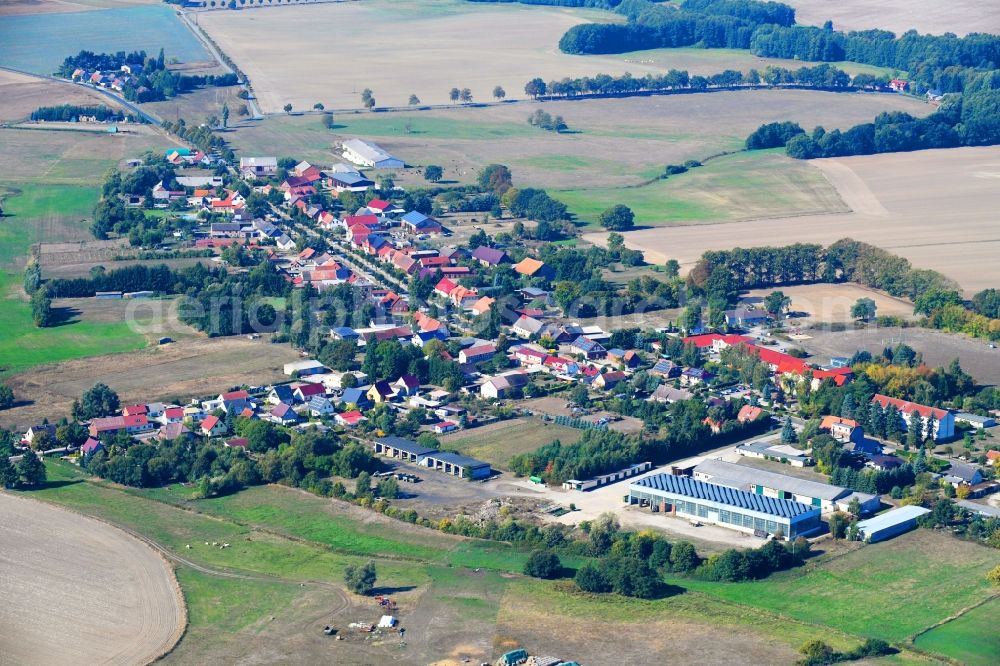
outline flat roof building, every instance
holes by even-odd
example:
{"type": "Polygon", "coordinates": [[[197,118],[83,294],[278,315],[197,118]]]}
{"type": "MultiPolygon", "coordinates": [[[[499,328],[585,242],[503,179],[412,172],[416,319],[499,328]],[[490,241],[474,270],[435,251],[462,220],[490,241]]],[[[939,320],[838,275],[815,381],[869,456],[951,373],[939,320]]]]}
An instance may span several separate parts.
{"type": "Polygon", "coordinates": [[[816,481],[808,480],[715,459],[702,461],[694,470],[694,478],[698,480],[741,489],[756,494],[784,500],[792,500],[819,508],[823,511],[845,510],[853,497],[857,497],[861,503],[862,513],[874,512],[880,505],[879,497],[816,481]]]}
{"type": "Polygon", "coordinates": [[[490,464],[474,458],[451,452],[443,451],[435,451],[426,455],[418,464],[462,478],[466,478],[467,472],[473,480],[489,477],[492,471],[490,464]]]}
{"type": "Polygon", "coordinates": [[[909,505],[894,509],[869,519],[858,522],[857,527],[863,540],[870,543],[886,540],[899,535],[915,528],[919,517],[926,514],[931,513],[929,509],[913,505],[909,505]]]}
{"type": "Polygon", "coordinates": [[[412,462],[418,462],[431,453],[436,453],[435,449],[425,447],[413,441],[397,437],[391,436],[376,439],[374,443],[374,449],[376,454],[384,455],[388,457],[398,458],[412,462]]]}
{"type": "Polygon", "coordinates": [[[625,499],[630,505],[648,503],[652,511],[667,513],[687,519],[700,521],[759,536],[772,535],[780,532],[789,540],[821,529],[820,509],[800,502],[770,497],[738,489],[697,480],[689,477],[666,474],[654,474],[629,484],[629,493],[625,499]]]}

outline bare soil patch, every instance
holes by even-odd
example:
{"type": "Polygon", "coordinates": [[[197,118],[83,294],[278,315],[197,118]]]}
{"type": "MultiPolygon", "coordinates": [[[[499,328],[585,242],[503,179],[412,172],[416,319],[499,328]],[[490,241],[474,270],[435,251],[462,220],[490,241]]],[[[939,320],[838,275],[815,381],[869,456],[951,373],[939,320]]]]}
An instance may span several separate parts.
{"type": "Polygon", "coordinates": [[[851,356],[855,351],[866,350],[872,353],[879,353],[886,347],[905,343],[921,353],[925,362],[930,366],[934,367],[948,364],[953,359],[958,358],[964,370],[982,384],[1000,384],[1000,350],[989,348],[985,341],[935,330],[919,328],[874,327],[833,332],[818,330],[806,331],[813,338],[797,343],[820,360],[833,356],[851,356]]]}
{"type": "Polygon", "coordinates": [[[124,404],[137,401],[176,400],[187,401],[193,397],[220,393],[231,387],[245,384],[258,385],[283,379],[282,365],[299,357],[287,346],[233,337],[209,339],[199,335],[192,338],[135,352],[76,360],[34,369],[30,372],[9,378],[7,382],[19,396],[31,396],[31,402],[0,412],[1,425],[25,428],[45,417],[70,413],[72,401],[97,382],[103,382],[118,392],[124,404]]]}
{"type": "Polygon", "coordinates": [[[27,119],[33,111],[42,106],[53,106],[64,104],[85,106],[102,105],[117,109],[116,104],[109,99],[76,85],[34,78],[0,69],[0,122],[12,122],[27,119]]]}
{"type": "MultiPolygon", "coordinates": [[[[676,258],[687,268],[694,264],[704,251],[805,242],[828,244],[847,237],[867,242],[909,259],[915,267],[937,270],[958,282],[967,294],[1000,284],[1000,270],[995,259],[1000,240],[994,213],[1000,206],[1000,147],[964,148],[817,160],[810,162],[821,169],[853,212],[847,213],[750,220],[716,225],[681,226],[640,230],[626,233],[627,246],[644,250],[648,261],[659,264],[669,258],[676,258]]],[[[603,242],[603,234],[592,234],[594,242],[603,242]]]]}
{"type": "Polygon", "coordinates": [[[912,28],[922,33],[941,34],[949,31],[961,35],[973,32],[1000,33],[1000,7],[992,3],[983,3],[976,0],[951,0],[945,3],[934,0],[882,0],[874,3],[867,0],[840,0],[833,2],[826,0],[788,0],[787,4],[795,7],[797,23],[821,26],[827,20],[833,20],[834,29],[844,31],[874,29],[890,30],[900,35],[912,28]]]}
{"type": "Polygon", "coordinates": [[[5,663],[44,664],[88,663],[129,664],[149,663],[170,650],[179,639],[186,622],[184,603],[172,572],[164,559],[139,541],[102,522],[21,497],[0,492],[0,541],[5,545],[0,553],[0,595],[5,600],[0,609],[0,649],[5,663]]]}
{"type": "Polygon", "coordinates": [[[790,311],[808,314],[785,322],[786,328],[800,328],[819,323],[846,323],[854,321],[850,313],[851,308],[859,298],[869,298],[875,301],[878,315],[900,317],[904,319],[913,319],[913,304],[904,299],[894,297],[882,292],[855,284],[814,284],[798,286],[753,290],[740,297],[741,302],[762,306],[764,297],[775,291],[781,291],[791,299],[790,311]]]}

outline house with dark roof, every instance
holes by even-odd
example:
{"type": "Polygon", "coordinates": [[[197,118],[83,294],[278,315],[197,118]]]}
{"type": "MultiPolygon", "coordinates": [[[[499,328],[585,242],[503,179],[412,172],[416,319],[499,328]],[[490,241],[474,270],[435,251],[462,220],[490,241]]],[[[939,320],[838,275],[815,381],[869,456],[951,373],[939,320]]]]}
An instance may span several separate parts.
{"type": "Polygon", "coordinates": [[[366,390],[362,388],[348,388],[343,391],[337,402],[343,405],[352,405],[361,408],[366,408],[371,406],[372,402],[367,396],[366,390]]]}
{"type": "Polygon", "coordinates": [[[280,403],[271,409],[266,418],[271,421],[280,425],[293,425],[299,421],[299,418],[290,405],[285,403],[280,403]]]}
{"type": "Polygon", "coordinates": [[[571,348],[572,352],[582,355],[589,360],[603,358],[606,353],[605,348],[598,342],[584,336],[579,336],[571,344],[571,348]]]}
{"type": "Polygon", "coordinates": [[[367,392],[367,396],[373,403],[378,404],[389,401],[395,395],[395,391],[387,380],[380,380],[375,382],[367,392]]]}
{"type": "Polygon", "coordinates": [[[474,260],[485,266],[497,266],[506,263],[510,263],[510,259],[503,250],[491,248],[485,246],[481,246],[473,250],[471,257],[474,260]]]}
{"type": "Polygon", "coordinates": [[[650,371],[650,373],[668,379],[678,377],[682,374],[682,367],[668,359],[659,359],[650,371]]]}

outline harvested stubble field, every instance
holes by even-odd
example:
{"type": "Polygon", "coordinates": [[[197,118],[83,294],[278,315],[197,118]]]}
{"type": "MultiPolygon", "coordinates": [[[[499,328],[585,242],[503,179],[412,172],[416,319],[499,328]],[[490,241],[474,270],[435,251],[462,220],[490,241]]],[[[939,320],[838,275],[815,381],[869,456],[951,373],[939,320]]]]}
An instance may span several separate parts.
{"type": "MultiPolygon", "coordinates": [[[[626,98],[530,102],[479,107],[407,112],[335,114],[333,131],[323,128],[319,116],[276,116],[239,128],[227,136],[242,154],[290,155],[324,164],[343,159],[332,152],[333,144],[352,136],[375,141],[411,165],[442,165],[445,179],[470,183],[485,164],[502,163],[511,167],[518,185],[570,190],[563,197],[604,206],[640,198],[662,206],[672,197],[666,180],[641,189],[634,187],[662,174],[665,166],[741,148],[746,136],[762,123],[790,119],[807,126],[848,127],[871,119],[881,111],[900,110],[922,117],[933,108],[912,98],[896,95],[844,94],[794,90],[761,90],[626,98]],[[536,109],[564,117],[572,131],[559,134],[529,126],[527,119],[536,109]]],[[[656,222],[655,207],[643,222],[656,222]]],[[[819,175],[810,179],[829,189],[819,175]]],[[[774,167],[765,164],[758,176],[774,167]]]]}
{"type": "Polygon", "coordinates": [[[834,29],[844,31],[874,29],[890,30],[900,35],[913,28],[922,33],[941,34],[947,32],[963,35],[972,32],[1000,33],[1000,7],[995,3],[983,3],[978,0],[951,0],[945,3],[934,0],[881,0],[874,2],[867,0],[840,0],[833,2],[826,0],[787,0],[786,4],[796,8],[796,22],[809,25],[821,25],[828,20],[833,20],[834,29]]]}
{"type": "MultiPolygon", "coordinates": [[[[27,427],[45,417],[69,413],[73,401],[97,382],[104,382],[120,394],[124,404],[133,401],[188,399],[197,396],[221,393],[230,387],[245,384],[258,385],[283,379],[282,365],[298,357],[288,346],[233,337],[209,339],[193,333],[191,338],[167,345],[148,348],[129,353],[74,360],[36,368],[30,373],[19,374],[5,380],[19,396],[30,396],[31,402],[0,412],[0,420],[4,426],[27,427]]],[[[176,331],[172,329],[165,333],[177,337],[176,331]]]]}
{"type": "MultiPolygon", "coordinates": [[[[1000,206],[1000,190],[995,186],[1000,175],[1000,147],[978,147],[816,160],[809,162],[827,177],[851,211],[847,213],[765,218],[717,225],[683,226],[639,230],[625,233],[627,246],[645,251],[647,260],[657,264],[674,257],[689,269],[704,251],[805,242],[828,244],[845,237],[867,242],[909,259],[915,267],[937,270],[958,282],[967,294],[1000,284],[1000,268],[995,260],[1000,241],[994,213],[1000,206]]],[[[603,243],[605,234],[590,234],[587,239],[603,243]]],[[[679,187],[691,176],[684,174],[675,179],[679,187]]]]}
{"type": "Polygon", "coordinates": [[[571,445],[580,439],[585,431],[529,418],[506,420],[444,436],[439,438],[443,448],[456,450],[464,454],[484,460],[502,469],[506,469],[512,456],[531,452],[558,439],[563,445],[571,445]]]}
{"type": "MultiPolygon", "coordinates": [[[[242,12],[212,12],[200,15],[200,24],[250,78],[265,112],[279,112],[286,103],[303,110],[320,101],[329,108],[361,108],[360,93],[365,88],[372,89],[378,106],[407,106],[410,94],[416,94],[423,104],[448,104],[450,88],[470,88],[475,102],[491,102],[494,86],[503,86],[509,99],[524,99],[524,83],[537,76],[545,80],[630,72],[636,76],[682,68],[697,74],[716,73],[725,69],[761,70],[770,65],[799,68],[803,62],[761,58],[742,50],[662,49],[617,55],[572,56],[558,51],[558,41],[568,28],[589,21],[620,21],[624,18],[613,13],[571,8],[466,2],[462,0],[371,0],[363,2],[261,8],[242,12]],[[302,60],[302,48],[313,56],[302,60]]],[[[874,71],[868,66],[843,64],[848,71],[874,71]]]]}
{"type": "Polygon", "coordinates": [[[136,539],[107,524],[40,502],[0,492],[0,594],[5,602],[0,607],[0,651],[4,663],[36,664],[101,663],[128,664],[149,663],[170,650],[180,638],[186,623],[185,604],[171,569],[160,555],[136,539]]]}
{"type": "Polygon", "coordinates": [[[988,348],[986,341],[930,329],[919,328],[873,327],[853,329],[842,331],[827,331],[812,329],[803,332],[811,338],[796,343],[821,360],[834,356],[851,356],[855,351],[865,350],[875,354],[879,353],[886,347],[905,343],[921,353],[925,362],[932,367],[947,365],[952,360],[958,357],[964,370],[976,379],[978,383],[986,385],[1000,384],[1000,350],[988,348]]]}
{"type": "Polygon", "coordinates": [[[792,300],[788,311],[808,314],[786,322],[786,329],[800,328],[816,324],[838,324],[854,322],[849,311],[859,298],[869,298],[875,301],[878,315],[899,317],[905,319],[914,319],[913,304],[907,300],[890,296],[886,293],[851,283],[837,284],[814,284],[768,289],[752,290],[741,296],[739,301],[761,307],[764,297],[773,292],[779,290],[792,300]]]}
{"type": "Polygon", "coordinates": [[[65,104],[85,106],[101,105],[116,108],[114,102],[103,96],[76,85],[39,79],[3,70],[0,70],[0,123],[26,120],[38,107],[65,104]]]}

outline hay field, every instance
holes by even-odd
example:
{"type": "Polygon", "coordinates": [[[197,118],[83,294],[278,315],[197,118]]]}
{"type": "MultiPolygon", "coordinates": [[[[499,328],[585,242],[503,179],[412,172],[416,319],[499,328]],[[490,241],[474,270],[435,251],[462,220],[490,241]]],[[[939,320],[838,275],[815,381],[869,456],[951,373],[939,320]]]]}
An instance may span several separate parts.
{"type": "Polygon", "coordinates": [[[796,10],[797,23],[820,26],[827,20],[832,20],[836,30],[847,31],[877,28],[894,31],[898,36],[911,29],[915,29],[922,33],[941,34],[945,32],[952,32],[961,36],[971,32],[1000,33],[1000,6],[990,2],[984,3],[977,0],[950,0],[946,3],[935,0],[881,0],[875,3],[868,0],[787,0],[786,4],[793,6],[796,10]]]}
{"type": "Polygon", "coordinates": [[[118,108],[110,99],[79,86],[38,79],[0,69],[0,123],[24,120],[28,118],[33,111],[42,106],[52,106],[61,104],[82,105],[101,105],[118,108]]]}
{"type": "Polygon", "coordinates": [[[740,297],[740,302],[759,304],[763,303],[763,298],[774,291],[780,290],[791,299],[790,311],[809,313],[806,317],[797,318],[786,323],[786,328],[803,327],[815,324],[848,323],[854,321],[850,314],[850,309],[859,298],[870,298],[876,302],[878,316],[893,316],[908,319],[914,318],[913,311],[913,304],[904,299],[893,297],[885,293],[856,284],[821,284],[815,284],[776,288],[751,290],[740,297]]]}
{"type": "Polygon", "coordinates": [[[323,164],[343,159],[332,154],[332,144],[347,137],[366,137],[413,165],[437,164],[445,168],[445,179],[471,183],[482,166],[497,162],[509,165],[518,184],[560,189],[578,188],[597,191],[580,197],[611,206],[624,194],[604,190],[638,185],[661,173],[665,165],[741,148],[746,136],[764,122],[792,119],[805,126],[848,127],[871,119],[881,111],[900,110],[922,117],[933,109],[911,98],[893,95],[844,94],[791,90],[761,90],[629,98],[517,103],[477,108],[445,109],[419,112],[335,114],[334,130],[324,129],[318,116],[276,116],[242,126],[226,136],[242,154],[289,155],[323,164]],[[534,128],[525,121],[537,109],[564,117],[573,132],[558,134],[534,128]]]}
{"type": "Polygon", "coordinates": [[[180,638],[186,623],[185,605],[172,572],[163,558],[143,543],[109,525],[33,500],[0,492],[0,543],[4,544],[0,565],[0,595],[5,601],[0,607],[0,650],[4,663],[38,664],[99,663],[149,663],[170,650],[180,638]]]}
{"type": "MultiPolygon", "coordinates": [[[[916,267],[934,269],[957,281],[967,294],[1000,284],[1000,268],[996,261],[1000,240],[994,212],[1000,207],[1000,147],[978,147],[816,160],[810,163],[824,173],[852,213],[756,219],[720,225],[683,226],[640,230],[626,233],[626,245],[646,252],[647,259],[656,264],[675,257],[688,269],[704,251],[799,242],[831,243],[845,236],[868,242],[909,259],[916,267]]],[[[606,234],[589,234],[587,239],[602,243],[606,234]]],[[[676,178],[679,185],[688,174],[676,178]]]]}

